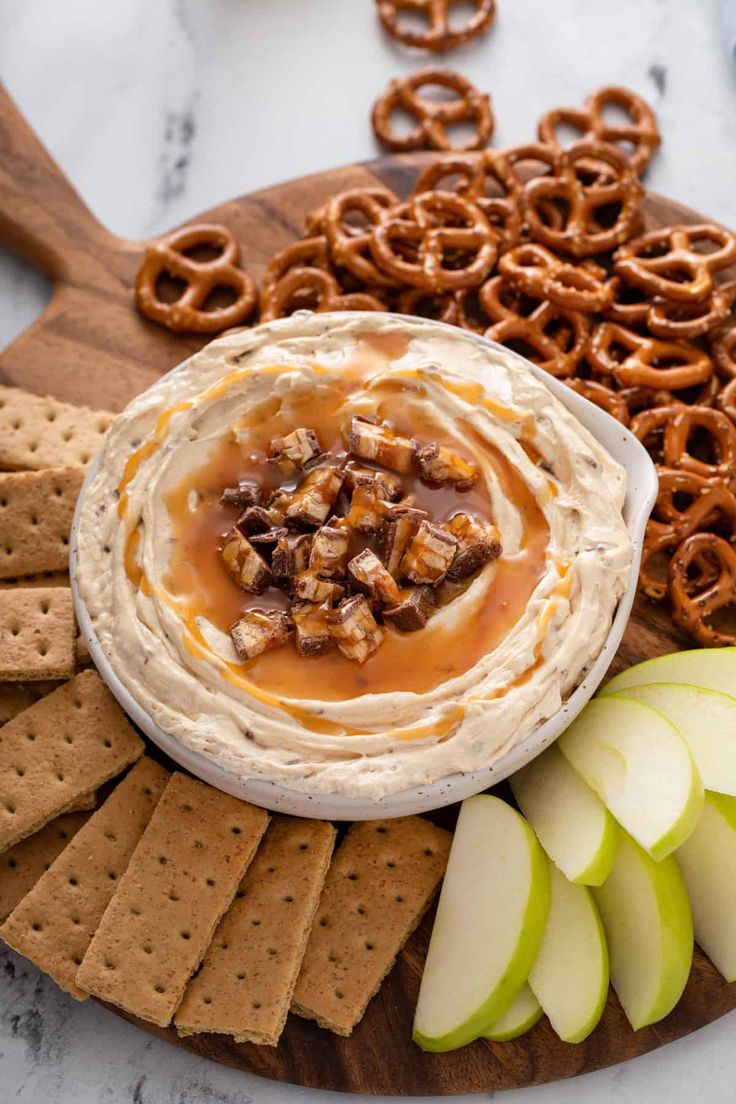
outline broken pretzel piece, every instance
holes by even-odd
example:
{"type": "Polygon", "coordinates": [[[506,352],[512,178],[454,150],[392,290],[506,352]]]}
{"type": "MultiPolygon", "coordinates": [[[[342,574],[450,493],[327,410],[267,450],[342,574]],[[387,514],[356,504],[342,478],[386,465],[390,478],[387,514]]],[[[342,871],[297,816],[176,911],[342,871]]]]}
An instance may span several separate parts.
{"type": "Polygon", "coordinates": [[[374,601],[393,607],[400,603],[401,599],[397,583],[376,554],[371,549],[366,548],[352,559],[348,565],[348,574],[359,589],[365,591],[374,601]]]}
{"type": "Polygon", "coordinates": [[[278,538],[272,555],[271,566],[272,573],[275,578],[280,580],[289,579],[308,568],[313,537],[311,533],[297,535],[284,531],[278,538]]]}
{"type": "Polygon", "coordinates": [[[400,436],[389,427],[383,424],[376,424],[359,416],[354,416],[351,421],[350,432],[348,438],[348,448],[352,454],[362,459],[372,461],[401,474],[411,473],[413,460],[417,446],[414,440],[400,436]]]}
{"type": "Polygon", "coordinates": [[[261,500],[261,490],[257,483],[251,480],[240,480],[236,486],[225,488],[221,496],[220,502],[224,506],[233,506],[243,510],[249,507],[258,506],[261,500]]]}
{"type": "Polygon", "coordinates": [[[271,439],[269,451],[269,459],[273,460],[284,475],[290,476],[316,462],[321,454],[320,444],[316,432],[312,429],[300,427],[286,435],[277,435],[271,439]]]}
{"type": "Polygon", "coordinates": [[[280,491],[274,495],[273,502],[275,509],[284,509],[284,519],[286,524],[300,524],[315,527],[321,526],[326,520],[340,493],[344,479],[344,470],[336,467],[321,467],[313,469],[293,492],[280,491]]]}
{"type": "Polygon", "coordinates": [[[447,573],[449,578],[457,580],[467,578],[475,574],[489,561],[498,557],[502,550],[499,532],[495,526],[466,513],[457,513],[444,526],[458,541],[455,557],[447,573]]]}
{"type": "Polygon", "coordinates": [[[426,626],[428,619],[435,607],[437,600],[435,591],[431,586],[423,585],[409,589],[400,594],[401,601],[397,605],[383,610],[383,620],[392,625],[403,632],[412,632],[421,630],[426,626]]]}
{"type": "Polygon", "coordinates": [[[251,593],[260,593],[271,583],[271,572],[268,565],[246,537],[236,529],[232,529],[222,549],[222,556],[224,563],[241,588],[251,593]]]}
{"type": "Polygon", "coordinates": [[[436,443],[431,443],[421,447],[417,452],[415,458],[416,466],[421,479],[430,484],[437,486],[450,484],[458,491],[468,490],[478,478],[478,467],[467,462],[451,450],[436,443]]]}
{"type": "Polygon", "coordinates": [[[377,554],[394,578],[398,577],[403,557],[409,544],[418,531],[421,524],[427,517],[426,511],[398,504],[386,510],[386,515],[379,532],[377,544],[377,554]]]}
{"type": "Polygon", "coordinates": [[[384,637],[384,632],[376,622],[367,599],[360,594],[344,601],[335,609],[328,612],[327,619],[331,633],[339,649],[348,658],[363,664],[378,648],[384,637]]]}
{"type": "Polygon", "coordinates": [[[350,535],[347,529],[329,525],[325,525],[314,534],[309,559],[309,569],[318,575],[330,577],[343,575],[349,552],[350,535]]]}
{"type": "Polygon", "coordinates": [[[454,559],[458,543],[456,537],[439,526],[427,521],[423,521],[402,559],[400,569],[403,575],[413,582],[437,585],[444,579],[454,559]]]}
{"type": "Polygon", "coordinates": [[[244,660],[251,659],[286,642],[294,627],[288,614],[283,611],[253,609],[246,612],[231,628],[231,636],[238,655],[244,660]]]}
{"type": "Polygon", "coordinates": [[[319,655],[335,646],[335,641],[332,636],[328,622],[328,616],[331,611],[329,603],[318,604],[307,602],[295,602],[291,608],[291,615],[294,623],[296,648],[299,655],[303,657],[319,655]]]}
{"type": "Polygon", "coordinates": [[[344,596],[344,588],[336,583],[319,578],[316,574],[308,569],[292,577],[292,587],[295,597],[301,600],[316,603],[339,601],[344,596]]]}

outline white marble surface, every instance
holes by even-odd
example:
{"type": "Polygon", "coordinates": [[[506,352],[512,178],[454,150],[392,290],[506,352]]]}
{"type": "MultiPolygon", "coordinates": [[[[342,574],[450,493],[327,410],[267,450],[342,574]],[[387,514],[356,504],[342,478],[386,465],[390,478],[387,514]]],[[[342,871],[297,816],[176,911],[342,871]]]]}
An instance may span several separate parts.
{"type": "MultiPolygon", "coordinates": [[[[134,237],[153,234],[220,200],[290,177],[375,155],[368,121],[369,104],[390,78],[422,63],[383,40],[368,0],[0,0],[0,74],[30,121],[98,217],[114,231],[134,237]]],[[[448,61],[493,95],[497,119],[496,145],[531,139],[538,114],[553,104],[575,103],[601,83],[626,83],[651,99],[659,117],[665,145],[650,173],[649,185],[733,226],[736,221],[736,67],[727,54],[717,0],[499,0],[499,20],[489,36],[456,52],[448,61]]],[[[76,1005],[16,955],[0,955],[0,1100],[45,1104],[327,1104],[327,1095],[277,1086],[197,1060],[142,1033],[91,1003],[76,1005]]],[[[519,1104],[665,1104],[733,1101],[736,1097],[735,1017],[731,1016],[677,1044],[616,1069],[555,1086],[519,1091],[512,1098],[519,1104]]],[[[41,277],[0,251],[0,347],[13,339],[42,309],[49,292],[41,277]]]]}

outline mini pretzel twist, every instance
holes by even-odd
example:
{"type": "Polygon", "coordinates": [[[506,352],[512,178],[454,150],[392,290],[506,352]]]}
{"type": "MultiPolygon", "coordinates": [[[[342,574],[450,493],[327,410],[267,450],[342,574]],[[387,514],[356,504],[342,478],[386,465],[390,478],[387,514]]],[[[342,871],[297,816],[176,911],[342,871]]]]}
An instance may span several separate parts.
{"type": "Polygon", "coordinates": [[[639,174],[646,168],[661,141],[654,113],[644,100],[629,89],[617,86],[605,86],[588,98],[583,108],[558,107],[547,112],[538,123],[538,135],[540,140],[561,148],[557,135],[557,128],[564,124],[580,132],[582,137],[595,139],[613,144],[624,142],[632,144],[634,148],[629,157],[632,168],[639,174]],[[620,107],[630,116],[631,123],[617,124],[607,122],[603,114],[605,107],[611,104],[620,107]]]}
{"type": "Polygon", "coordinates": [[[498,237],[479,207],[469,199],[454,193],[429,192],[412,198],[407,205],[404,217],[392,215],[375,227],[370,244],[372,255],[380,270],[400,283],[432,291],[457,290],[479,286],[495,263],[498,250],[498,237]],[[467,258],[467,263],[461,264],[459,258],[467,258]]]}
{"type": "Polygon", "coordinates": [[[627,284],[617,275],[610,280],[614,300],[603,312],[606,318],[629,327],[645,327],[652,335],[663,339],[688,341],[708,334],[730,315],[736,289],[731,284],[713,288],[710,296],[701,302],[675,302],[660,298],[650,299],[642,288],[627,284]]]}
{"type": "Polygon", "coordinates": [[[631,421],[631,432],[651,451],[658,449],[659,454],[654,457],[669,468],[690,472],[710,480],[718,480],[731,488],[736,482],[736,427],[725,413],[710,407],[692,406],[677,403],[669,406],[657,407],[640,412],[631,421]],[[710,459],[706,460],[689,452],[690,439],[697,430],[707,438],[710,459]]]}
{"type": "Polygon", "coordinates": [[[703,383],[712,376],[712,365],[708,355],[696,347],[685,343],[667,342],[638,334],[617,323],[604,322],[596,326],[591,336],[587,353],[589,361],[603,376],[612,377],[622,387],[635,387],[662,388],[675,391],[703,383]]]}
{"type": "Polygon", "coordinates": [[[718,409],[724,412],[736,425],[736,375],[725,386],[718,395],[716,401],[718,409]]]}
{"type": "Polygon", "coordinates": [[[578,311],[601,311],[612,302],[613,291],[604,278],[604,273],[565,262],[543,246],[536,243],[526,243],[517,246],[501,256],[498,265],[499,272],[514,286],[530,295],[549,300],[559,306],[578,311]]]}
{"type": "Polygon", "coordinates": [[[557,155],[555,173],[527,180],[524,190],[524,212],[530,236],[550,248],[581,257],[607,251],[626,241],[636,229],[640,220],[643,190],[626,157],[614,146],[590,138],[576,143],[557,155]],[[611,225],[605,225],[598,216],[611,207],[616,209],[616,216],[611,225]],[[591,183],[589,167],[591,159],[599,169],[591,183]],[[558,210],[558,218],[549,220],[550,205],[558,210]]]}
{"type": "Polygon", "coordinates": [[[736,324],[718,330],[711,338],[709,344],[711,353],[719,375],[725,379],[736,379],[736,324]]]}
{"type": "Polygon", "coordinates": [[[378,269],[370,254],[370,242],[373,229],[388,217],[393,208],[398,205],[398,198],[387,189],[365,189],[348,190],[335,196],[327,205],[324,217],[325,230],[333,262],[343,267],[364,283],[382,287],[394,287],[396,282],[378,269]],[[356,215],[362,218],[361,226],[349,220],[356,215]]]}
{"type": "Polygon", "coordinates": [[[485,334],[489,321],[483,317],[482,307],[476,302],[477,297],[472,289],[438,293],[430,292],[417,288],[402,291],[396,302],[396,308],[399,313],[429,318],[449,324],[481,334],[485,334]]]}
{"type": "Polygon", "coordinates": [[[387,90],[375,103],[372,115],[372,123],[377,139],[387,149],[403,152],[422,149],[432,149],[445,151],[481,149],[488,144],[493,131],[494,120],[489,97],[479,92],[466,78],[450,70],[435,68],[426,68],[408,76],[392,81],[387,90]],[[396,110],[402,110],[417,120],[417,127],[406,135],[397,134],[391,127],[391,117],[396,110]],[[459,123],[472,123],[476,132],[462,145],[454,145],[448,134],[447,127],[459,123]],[[420,89],[430,86],[437,86],[453,91],[457,98],[450,100],[436,100],[420,94],[420,89]]]}
{"type": "Polygon", "coordinates": [[[636,413],[656,407],[677,405],[698,406],[714,406],[719,387],[719,382],[715,376],[711,376],[706,382],[694,389],[688,389],[682,392],[673,392],[662,388],[636,387],[624,387],[617,392],[625,402],[630,414],[636,413]]]}
{"type": "Polygon", "coordinates": [[[736,646],[736,635],[718,631],[707,622],[719,611],[732,605],[736,597],[736,552],[729,542],[712,533],[699,532],[685,539],[673,557],[669,569],[669,589],[673,608],[672,617],[675,624],[690,634],[701,645],[709,647],[736,646]],[[696,589],[690,576],[690,571],[693,564],[702,572],[703,559],[714,568],[715,581],[696,589]]]}
{"type": "Polygon", "coordinates": [[[509,314],[486,330],[485,336],[500,343],[514,347],[521,345],[524,355],[556,378],[568,378],[573,376],[584,353],[589,330],[587,319],[582,313],[573,312],[546,301],[539,304],[526,316],[509,314]]]}
{"type": "Polygon", "coordinates": [[[628,426],[630,418],[628,407],[621,394],[600,383],[593,380],[578,378],[564,380],[565,385],[599,407],[624,425],[628,426]]]}
{"type": "Polygon", "coordinates": [[[250,315],[257,302],[257,289],[250,277],[238,267],[239,247],[232,233],[225,226],[214,224],[197,224],[177,230],[149,246],[136,279],[135,294],[137,307],[146,317],[176,332],[212,333],[237,325],[250,315]],[[158,294],[158,282],[164,274],[185,283],[184,291],[175,302],[165,302],[158,294]],[[226,306],[204,310],[207,300],[217,288],[231,289],[236,295],[235,300],[226,306]],[[198,260],[186,254],[200,246],[212,247],[220,251],[212,260],[198,260]]]}
{"type": "Polygon", "coordinates": [[[496,0],[472,0],[476,10],[465,24],[459,27],[451,26],[449,15],[451,6],[459,0],[377,0],[379,18],[385,30],[394,38],[408,46],[427,49],[436,52],[444,52],[481,34],[492,24],[496,10],[496,0]],[[427,30],[416,30],[400,21],[401,12],[423,15],[427,21],[427,30]]]}
{"type": "Polygon", "coordinates": [[[498,232],[503,250],[515,246],[521,237],[522,227],[521,208],[522,186],[511,164],[503,152],[496,150],[487,150],[479,154],[464,156],[449,156],[435,160],[421,172],[412,194],[417,195],[433,190],[453,191],[472,199],[484,213],[492,227],[498,232]]]}
{"type": "Polygon", "coordinates": [[[290,269],[274,284],[262,292],[261,303],[261,321],[269,321],[287,316],[299,309],[308,309],[317,312],[351,310],[386,311],[386,305],[373,295],[362,292],[343,294],[334,276],[318,268],[296,267],[290,269]]]}
{"type": "Polygon", "coordinates": [[[261,298],[267,298],[271,295],[281,279],[290,271],[295,268],[312,270],[316,269],[330,273],[330,265],[327,239],[322,234],[291,243],[276,253],[271,259],[263,276],[261,298]]]}
{"type": "Polygon", "coordinates": [[[711,293],[714,286],[712,273],[730,265],[736,258],[736,236],[723,228],[710,224],[668,227],[646,233],[620,247],[617,251],[614,263],[614,271],[627,282],[642,288],[651,295],[672,301],[688,303],[704,301],[711,293]],[[694,249],[698,242],[716,247],[705,254],[694,249]]]}

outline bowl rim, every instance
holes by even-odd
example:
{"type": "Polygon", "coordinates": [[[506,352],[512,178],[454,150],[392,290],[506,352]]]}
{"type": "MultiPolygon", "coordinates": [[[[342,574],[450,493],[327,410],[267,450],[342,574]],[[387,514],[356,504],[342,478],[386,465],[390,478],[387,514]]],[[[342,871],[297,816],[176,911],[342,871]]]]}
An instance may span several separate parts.
{"type": "MultiPolygon", "coordinates": [[[[594,694],[618,648],[627,625],[636,594],[645,526],[657,494],[658,480],[654,464],[641,443],[623,424],[523,356],[478,333],[462,330],[465,338],[517,360],[534,374],[626,471],[627,486],[624,516],[632,541],[631,575],[626,589],[618,602],[606,640],[585,675],[560,708],[490,766],[471,772],[459,772],[378,798],[302,792],[271,781],[240,778],[200,752],[192,750],[161,728],[120,681],[97,637],[77,583],[78,531],[82,503],[99,466],[100,452],[90,464],[74,512],[70,543],[69,566],[71,591],[77,622],[94,664],[112,694],[137,727],[172,760],[198,778],[234,796],[276,812],[311,818],[352,821],[417,814],[445,807],[497,784],[533,759],[558,738],[594,694]]],[[[388,318],[450,331],[457,337],[457,327],[436,320],[391,313],[388,318]]],[[[326,312],[318,316],[328,326],[331,319],[343,321],[361,314],[375,322],[374,312],[326,312]]],[[[193,358],[189,357],[158,378],[162,379],[183,369],[193,358]]],[[[267,327],[278,332],[279,323],[269,322],[267,327]]]]}

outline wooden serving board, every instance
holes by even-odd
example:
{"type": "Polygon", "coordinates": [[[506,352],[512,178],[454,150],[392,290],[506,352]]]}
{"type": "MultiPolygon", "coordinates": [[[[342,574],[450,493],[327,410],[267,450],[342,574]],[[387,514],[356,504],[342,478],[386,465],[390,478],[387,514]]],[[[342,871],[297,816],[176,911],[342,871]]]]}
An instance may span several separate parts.
{"type": "MultiPolygon", "coordinates": [[[[53,296],[43,315],[0,354],[0,382],[90,406],[116,410],[201,345],[201,341],[179,337],[139,317],[133,306],[132,286],[146,243],[117,239],[96,221],[0,87],[0,242],[26,257],[53,281],[53,296]]],[[[499,1044],[481,1041],[447,1055],[425,1054],[411,1043],[411,1022],[432,921],[429,915],[403,951],[396,966],[350,1039],[338,1037],[292,1015],[277,1049],[236,1043],[226,1036],[205,1035],[179,1039],[174,1031],[140,1023],[144,1030],[210,1059],[273,1079],[317,1088],[375,1094],[418,1095],[488,1092],[552,1081],[596,1070],[640,1055],[696,1030],[736,1007],[736,985],[728,986],[705,957],[697,950],[686,992],[673,1013],[658,1025],[633,1033],[612,993],[600,1025],[582,1045],[560,1043],[546,1019],[517,1041],[499,1044]]],[[[350,166],[293,181],[224,203],[202,214],[202,220],[227,224],[241,243],[245,266],[258,281],[273,252],[301,235],[305,215],[335,193],[348,187],[386,185],[405,196],[427,155],[416,154],[350,166]]],[[[675,632],[665,611],[639,598],[613,669],[689,644],[675,632]]],[[[647,226],[704,221],[702,216],[668,199],[651,194],[646,201],[647,226]]],[[[442,823],[453,816],[451,809],[437,816],[442,823]]]]}

